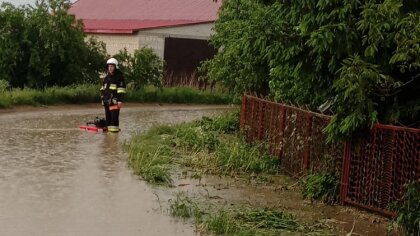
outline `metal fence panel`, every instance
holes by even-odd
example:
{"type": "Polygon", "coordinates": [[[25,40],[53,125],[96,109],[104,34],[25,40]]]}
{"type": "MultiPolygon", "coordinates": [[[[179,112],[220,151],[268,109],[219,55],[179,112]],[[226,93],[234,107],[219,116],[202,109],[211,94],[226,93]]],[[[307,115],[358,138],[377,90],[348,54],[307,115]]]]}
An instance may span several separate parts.
{"type": "Polygon", "coordinates": [[[420,180],[420,129],[412,129],[394,126],[376,124],[371,131],[367,131],[361,136],[355,137],[350,141],[343,143],[326,143],[326,135],[323,131],[332,117],[273,102],[250,96],[244,96],[242,100],[241,115],[241,129],[248,142],[263,141],[268,143],[272,154],[279,157],[280,165],[283,170],[294,177],[299,177],[308,173],[326,171],[333,171],[340,174],[340,198],[342,202],[374,211],[387,216],[396,215],[389,209],[389,205],[402,197],[405,191],[406,184],[414,180],[420,180]]]}
{"type": "Polygon", "coordinates": [[[248,142],[263,141],[268,143],[272,154],[279,157],[282,170],[295,177],[301,177],[309,171],[316,170],[334,171],[338,172],[341,167],[342,159],[342,150],[343,144],[327,144],[325,135],[322,131],[329,122],[330,117],[324,115],[311,112],[294,107],[272,102],[249,96],[244,96],[242,101],[241,114],[241,128],[245,135],[248,142]]]}
{"type": "Polygon", "coordinates": [[[404,194],[406,184],[420,177],[420,130],[403,128],[394,126],[376,125],[366,136],[353,139],[349,145],[349,153],[344,166],[347,170],[348,176],[342,180],[348,184],[344,186],[343,202],[348,203],[372,210],[391,217],[395,214],[389,208],[390,205],[401,198],[404,194]]]}

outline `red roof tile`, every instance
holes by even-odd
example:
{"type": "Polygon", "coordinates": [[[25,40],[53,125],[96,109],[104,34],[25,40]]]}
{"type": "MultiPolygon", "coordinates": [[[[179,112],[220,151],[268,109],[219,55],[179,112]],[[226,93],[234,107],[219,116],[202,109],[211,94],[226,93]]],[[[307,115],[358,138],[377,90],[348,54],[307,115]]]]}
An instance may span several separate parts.
{"type": "Polygon", "coordinates": [[[221,0],[214,2],[211,0],[79,0],[71,6],[70,12],[75,15],[77,19],[83,19],[86,32],[107,33],[132,33],[138,30],[154,28],[175,26],[179,25],[194,24],[206,22],[214,22],[217,18],[217,12],[221,5],[221,0]]]}

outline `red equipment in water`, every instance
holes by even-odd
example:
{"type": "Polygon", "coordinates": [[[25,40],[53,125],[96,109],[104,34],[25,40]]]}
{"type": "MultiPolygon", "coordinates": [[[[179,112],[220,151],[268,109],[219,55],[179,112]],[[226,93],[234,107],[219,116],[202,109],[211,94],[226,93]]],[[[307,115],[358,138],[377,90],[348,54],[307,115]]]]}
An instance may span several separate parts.
{"type": "Polygon", "coordinates": [[[83,131],[94,132],[98,132],[100,131],[107,132],[107,129],[105,128],[99,128],[94,126],[86,125],[82,125],[78,127],[80,128],[79,129],[83,131]]]}
{"type": "Polygon", "coordinates": [[[84,125],[79,126],[79,129],[83,131],[93,132],[97,132],[101,131],[103,132],[107,132],[106,121],[104,118],[100,118],[96,117],[94,121],[88,122],[84,125]]]}

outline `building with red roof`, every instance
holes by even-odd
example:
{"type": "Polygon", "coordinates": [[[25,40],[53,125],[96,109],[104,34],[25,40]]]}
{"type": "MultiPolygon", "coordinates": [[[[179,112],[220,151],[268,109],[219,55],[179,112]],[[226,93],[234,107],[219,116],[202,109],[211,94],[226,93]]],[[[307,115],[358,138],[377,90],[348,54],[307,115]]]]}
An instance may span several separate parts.
{"type": "Polygon", "coordinates": [[[116,1],[104,0],[79,0],[72,4],[70,12],[83,21],[85,27],[84,31],[89,35],[94,35],[101,41],[105,42],[108,52],[111,56],[125,47],[131,54],[135,50],[142,47],[151,47],[155,53],[166,61],[167,72],[185,76],[195,72],[199,62],[215,55],[215,49],[209,46],[207,41],[212,33],[212,29],[218,16],[218,11],[221,6],[221,1],[205,0],[120,0],[116,1]]]}

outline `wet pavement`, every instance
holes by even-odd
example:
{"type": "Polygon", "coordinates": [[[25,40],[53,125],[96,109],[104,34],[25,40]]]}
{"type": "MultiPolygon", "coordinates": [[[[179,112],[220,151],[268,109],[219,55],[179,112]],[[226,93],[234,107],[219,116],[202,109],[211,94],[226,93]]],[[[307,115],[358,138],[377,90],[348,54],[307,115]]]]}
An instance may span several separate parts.
{"type": "Polygon", "coordinates": [[[160,204],[156,191],[162,192],[133,175],[127,165],[126,156],[121,145],[135,133],[145,131],[156,123],[179,123],[222,112],[230,108],[226,106],[161,106],[157,105],[139,106],[133,105],[123,108],[120,118],[122,132],[114,134],[91,133],[78,130],[78,126],[103,114],[100,106],[85,105],[30,109],[25,111],[0,112],[1,129],[0,134],[0,235],[14,236],[19,235],[45,236],[50,235],[128,235],[195,235],[193,225],[177,220],[159,210],[160,204]]]}

